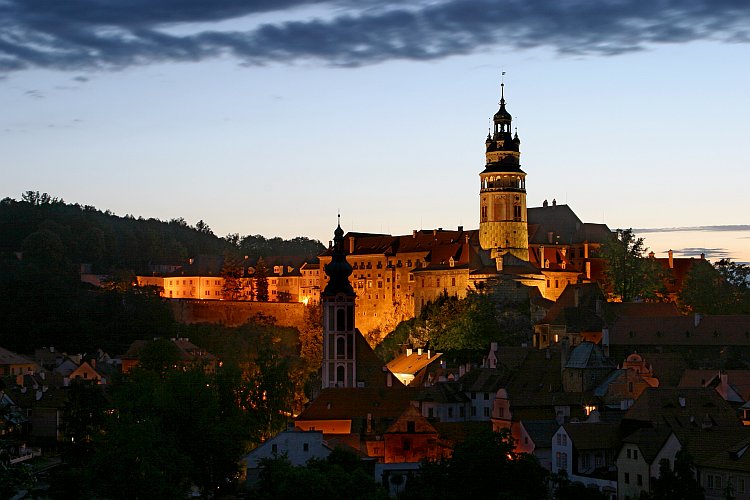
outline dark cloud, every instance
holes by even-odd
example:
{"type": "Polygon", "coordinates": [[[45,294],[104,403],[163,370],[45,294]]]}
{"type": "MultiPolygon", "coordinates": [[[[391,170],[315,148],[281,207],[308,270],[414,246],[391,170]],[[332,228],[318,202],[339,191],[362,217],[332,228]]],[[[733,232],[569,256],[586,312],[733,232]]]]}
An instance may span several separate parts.
{"type": "Polygon", "coordinates": [[[254,0],[0,0],[0,73],[35,67],[71,70],[111,69],[163,61],[194,61],[229,54],[248,66],[311,59],[338,66],[355,66],[393,59],[434,59],[501,46],[511,49],[547,47],[564,54],[614,55],[641,50],[653,44],[713,40],[748,43],[750,39],[750,3],[744,0],[456,0],[409,2],[362,0],[254,0]],[[248,24],[248,30],[205,29],[213,22],[241,19],[248,24]],[[318,17],[299,20],[300,12],[319,12],[318,17]],[[197,23],[204,28],[189,31],[189,25],[197,23]],[[261,19],[279,19],[260,23],[259,14],[269,14],[261,19]],[[175,34],[175,27],[188,34],[175,34]]]}
{"type": "Polygon", "coordinates": [[[632,229],[636,233],[653,233],[674,232],[697,231],[715,232],[736,231],[750,231],[750,225],[712,225],[710,226],[675,227],[667,228],[646,228],[632,229]]]}
{"type": "Polygon", "coordinates": [[[33,99],[42,99],[44,98],[44,94],[38,90],[28,90],[24,92],[24,95],[33,99]]]}
{"type": "MultiPolygon", "coordinates": [[[[693,247],[686,247],[688,248],[674,249],[673,252],[675,256],[684,257],[700,257],[702,253],[707,259],[712,259],[731,258],[731,252],[725,248],[715,248],[693,247]]],[[[664,250],[663,253],[665,253],[669,250],[664,250]]]]}

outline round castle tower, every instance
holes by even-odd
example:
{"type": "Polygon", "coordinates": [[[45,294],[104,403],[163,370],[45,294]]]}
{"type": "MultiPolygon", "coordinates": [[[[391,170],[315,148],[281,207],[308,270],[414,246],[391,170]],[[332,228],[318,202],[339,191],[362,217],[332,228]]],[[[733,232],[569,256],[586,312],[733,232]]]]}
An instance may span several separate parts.
{"type": "Polygon", "coordinates": [[[496,258],[508,252],[525,261],[529,261],[525,173],[520,166],[520,140],[516,131],[515,136],[511,132],[512,117],[505,107],[504,82],[501,86],[500,108],[493,118],[493,130],[488,135],[486,141],[486,167],[480,174],[480,244],[483,249],[492,251],[492,257],[496,258]]]}

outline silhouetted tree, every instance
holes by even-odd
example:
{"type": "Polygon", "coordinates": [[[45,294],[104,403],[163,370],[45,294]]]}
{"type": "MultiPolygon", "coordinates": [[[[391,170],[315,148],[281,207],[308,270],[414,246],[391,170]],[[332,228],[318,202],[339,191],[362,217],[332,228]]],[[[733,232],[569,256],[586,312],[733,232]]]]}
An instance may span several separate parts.
{"type": "Polygon", "coordinates": [[[532,499],[547,498],[547,471],[539,465],[538,461],[531,455],[515,453],[513,441],[509,431],[505,429],[497,433],[487,429],[469,435],[466,440],[455,447],[451,458],[435,462],[424,462],[418,475],[407,481],[403,497],[407,500],[442,498],[494,498],[532,499]]]}
{"type": "Polygon", "coordinates": [[[750,314],[750,266],[733,262],[728,259],[721,259],[712,266],[707,260],[696,260],[691,267],[686,277],[680,296],[681,304],[691,310],[709,314],[750,314]]]}
{"type": "Polygon", "coordinates": [[[624,302],[628,302],[638,298],[650,300],[657,300],[664,287],[664,271],[655,259],[651,259],[644,256],[647,249],[644,245],[644,239],[636,237],[631,229],[617,229],[616,237],[604,242],[602,254],[605,260],[605,275],[606,285],[614,296],[624,302]]]}

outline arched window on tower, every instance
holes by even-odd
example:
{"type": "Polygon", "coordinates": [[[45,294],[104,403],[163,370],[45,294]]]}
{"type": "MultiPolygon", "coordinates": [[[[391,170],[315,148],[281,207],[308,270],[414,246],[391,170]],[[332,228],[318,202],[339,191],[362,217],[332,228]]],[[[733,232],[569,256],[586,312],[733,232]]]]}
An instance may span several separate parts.
{"type": "Polygon", "coordinates": [[[342,337],[338,337],[336,341],[336,358],[338,359],[345,358],[346,354],[345,349],[346,351],[346,343],[344,338],[342,337]]]}
{"type": "Polygon", "coordinates": [[[339,387],[343,387],[345,382],[345,369],[344,365],[338,365],[336,369],[336,380],[337,384],[339,387]]]}
{"type": "Polygon", "coordinates": [[[520,205],[516,204],[515,204],[513,208],[514,210],[514,221],[521,221],[521,209],[520,205]]]}
{"type": "Polygon", "coordinates": [[[345,331],[346,324],[345,323],[345,312],[344,308],[338,308],[336,312],[336,331],[345,331]]]}

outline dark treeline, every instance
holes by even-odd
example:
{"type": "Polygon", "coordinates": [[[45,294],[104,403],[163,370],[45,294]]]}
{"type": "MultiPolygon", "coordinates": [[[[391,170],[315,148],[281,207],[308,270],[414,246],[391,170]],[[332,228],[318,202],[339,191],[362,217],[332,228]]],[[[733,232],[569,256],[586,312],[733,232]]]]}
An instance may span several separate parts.
{"type": "Polygon", "coordinates": [[[215,235],[207,224],[202,220],[191,226],[181,217],[167,222],[152,218],[119,217],[108,211],[101,211],[90,205],[69,204],[48,194],[29,191],[23,194],[20,201],[9,198],[0,201],[0,251],[4,254],[19,252],[50,252],[49,258],[72,264],[89,263],[95,273],[109,273],[116,269],[127,269],[136,272],[147,272],[151,264],[181,264],[188,258],[201,254],[224,254],[231,249],[255,257],[273,255],[292,255],[313,256],[319,254],[324,248],[320,242],[303,237],[286,240],[277,237],[268,239],[260,235],[244,236],[234,234],[221,238],[215,235]]]}
{"type": "Polygon", "coordinates": [[[107,211],[103,212],[93,207],[70,204],[48,195],[30,191],[23,195],[21,201],[7,198],[0,201],[0,289],[3,299],[0,303],[0,346],[28,354],[35,348],[53,345],[61,349],[84,351],[97,348],[120,352],[134,339],[173,336],[176,327],[167,304],[159,299],[157,291],[131,287],[134,274],[147,271],[152,264],[183,264],[187,258],[200,254],[225,255],[240,252],[251,256],[282,255],[317,255],[323,248],[319,242],[304,237],[288,239],[232,235],[222,238],[215,236],[205,222],[199,221],[193,228],[180,218],[168,221],[117,216],[107,211]],[[80,282],[81,263],[91,264],[94,273],[112,276],[111,285],[98,290],[80,282]]]}

